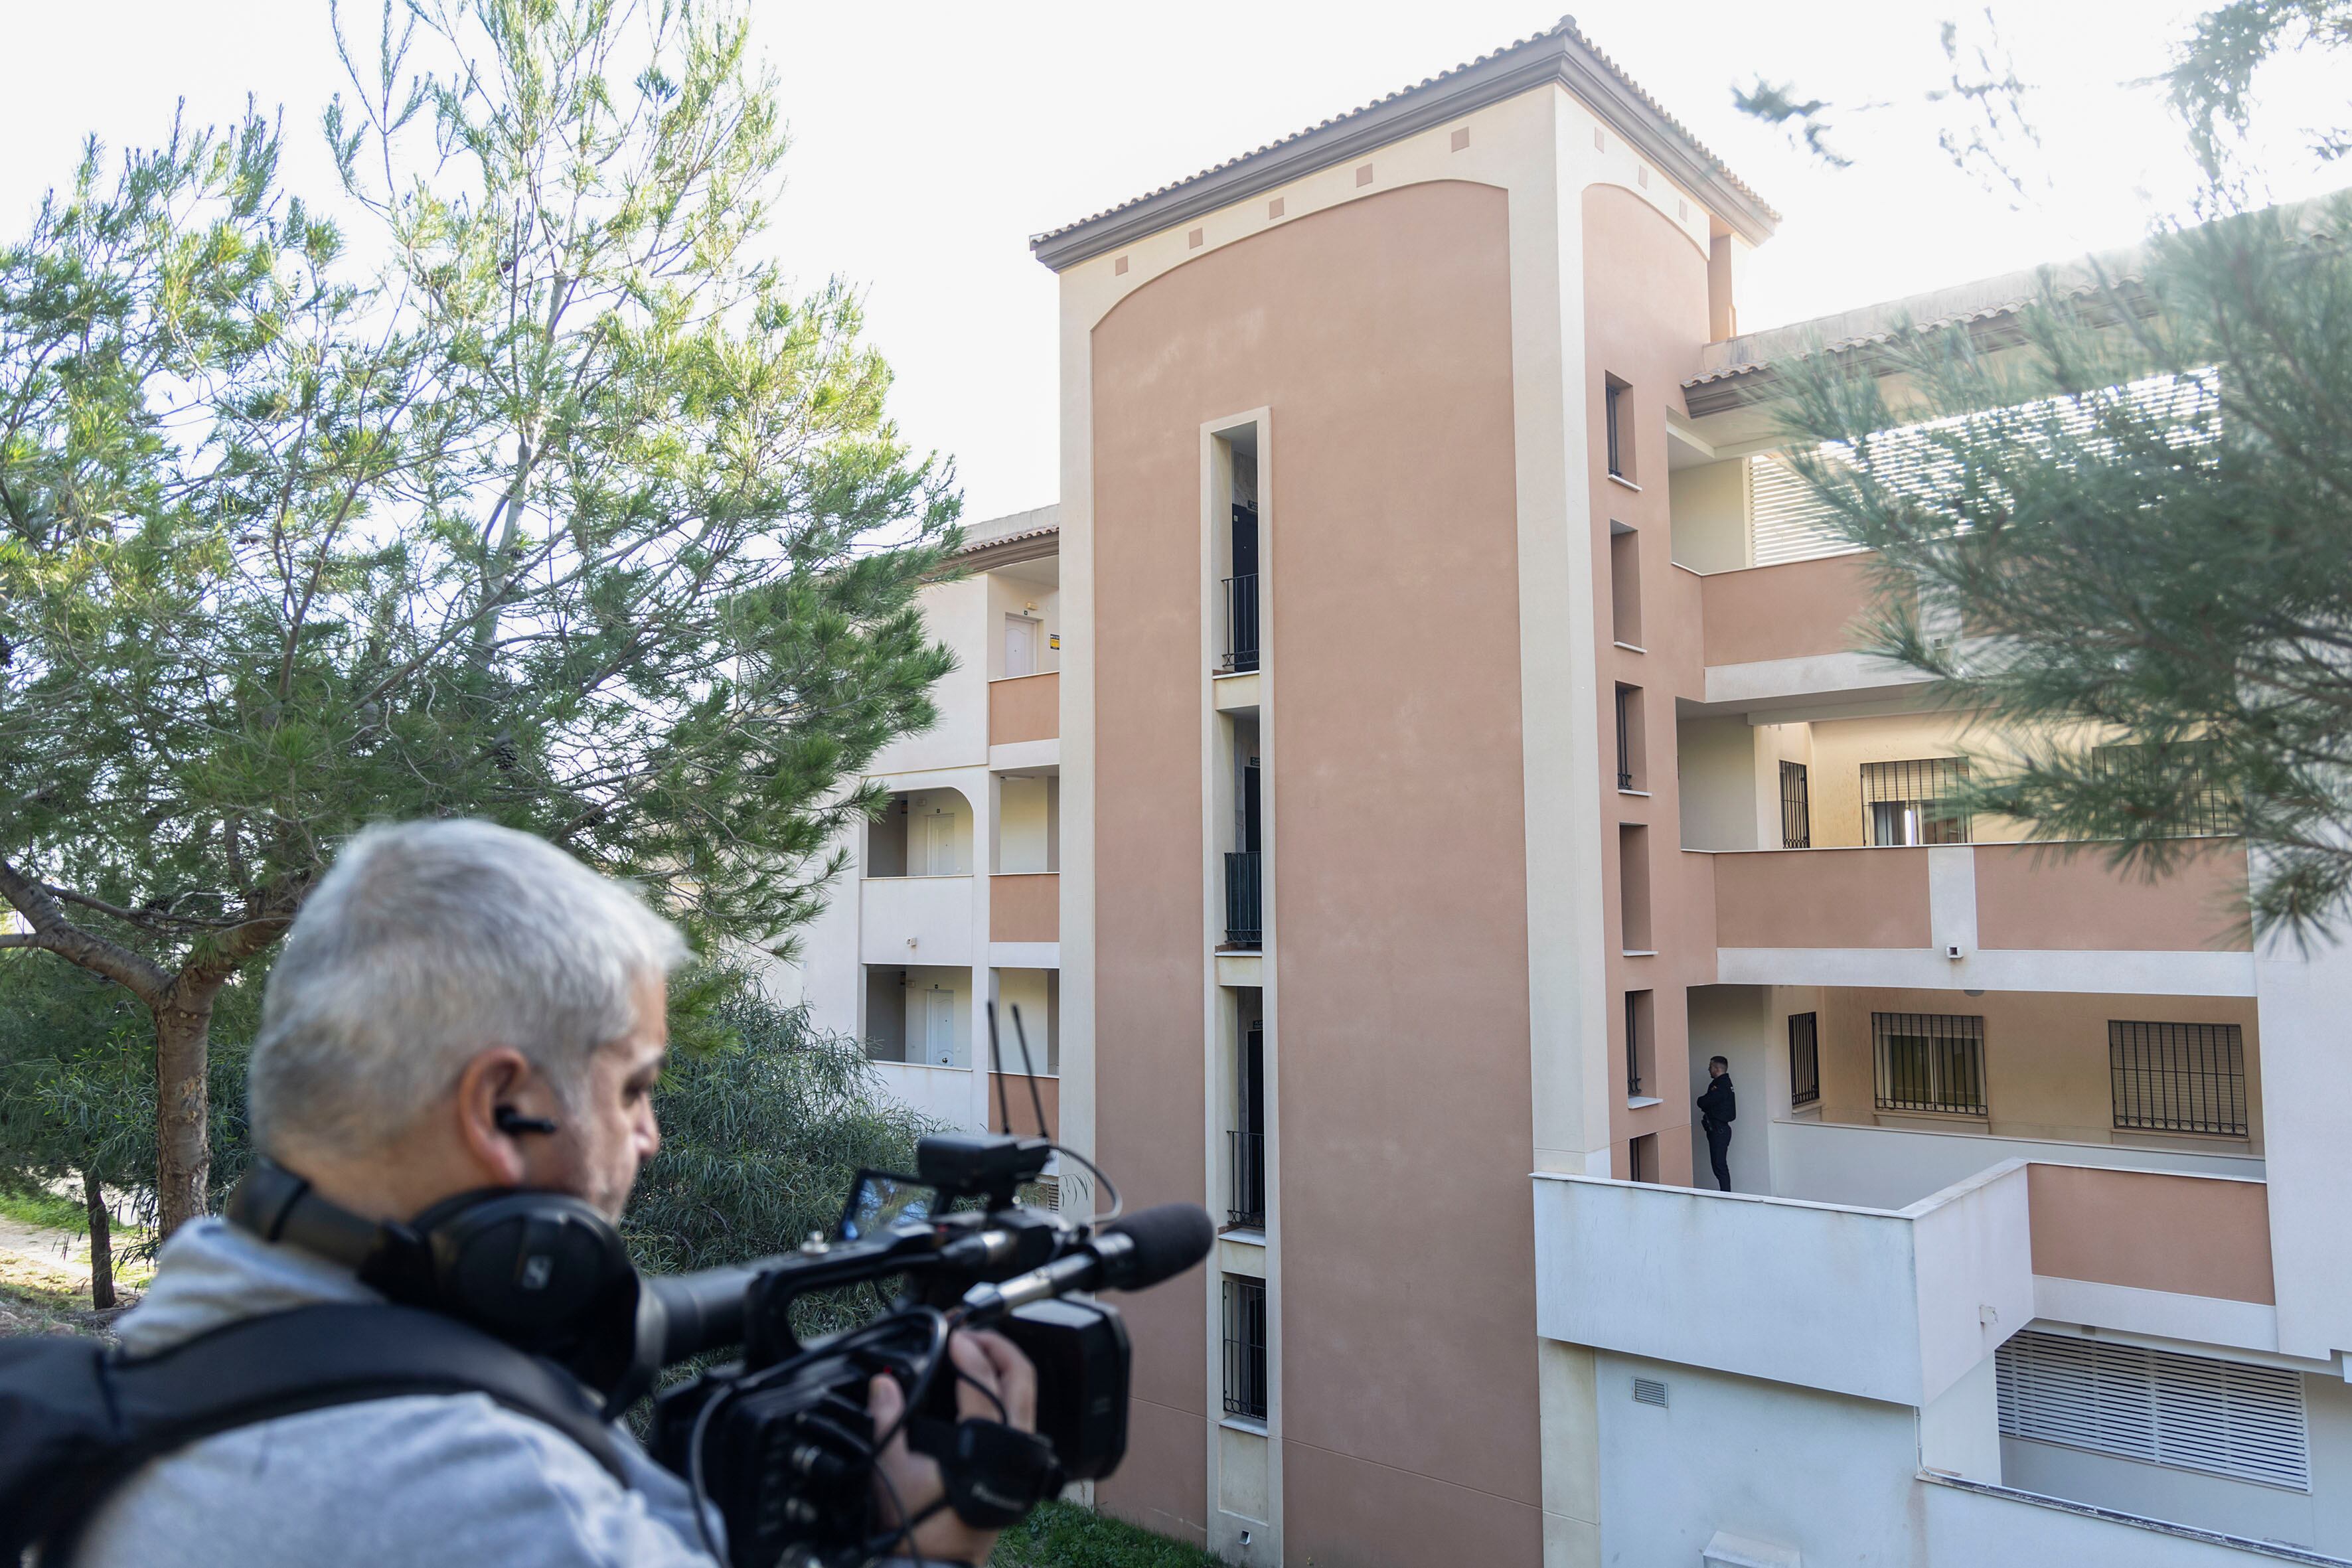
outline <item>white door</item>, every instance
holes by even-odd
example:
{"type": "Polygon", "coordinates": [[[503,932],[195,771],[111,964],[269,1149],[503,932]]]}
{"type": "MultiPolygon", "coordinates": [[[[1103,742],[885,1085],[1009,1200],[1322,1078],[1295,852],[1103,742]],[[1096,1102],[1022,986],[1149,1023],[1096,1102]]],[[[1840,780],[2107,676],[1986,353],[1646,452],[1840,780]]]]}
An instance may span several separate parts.
{"type": "Polygon", "coordinates": [[[933,1065],[954,1066],[954,993],[934,988],[926,992],[925,1044],[924,1060],[933,1065]]]}
{"type": "Polygon", "coordinates": [[[1004,639],[1004,673],[1007,679],[1036,674],[1036,654],[1041,626],[1038,621],[1023,616],[1007,615],[1005,618],[1004,639]]]}
{"type": "Polygon", "coordinates": [[[958,873],[955,819],[952,814],[934,808],[919,815],[915,818],[918,830],[918,874],[931,876],[954,875],[958,873]]]}

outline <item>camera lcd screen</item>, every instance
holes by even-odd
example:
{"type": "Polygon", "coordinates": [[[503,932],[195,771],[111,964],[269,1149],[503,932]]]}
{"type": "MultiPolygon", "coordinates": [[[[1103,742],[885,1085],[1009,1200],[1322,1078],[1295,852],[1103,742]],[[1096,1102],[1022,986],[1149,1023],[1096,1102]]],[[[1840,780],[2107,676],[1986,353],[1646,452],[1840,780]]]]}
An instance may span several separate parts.
{"type": "Polygon", "coordinates": [[[839,1224],[840,1240],[860,1240],[881,1235],[902,1222],[924,1223],[932,1218],[939,1209],[939,1194],[934,1187],[912,1178],[886,1172],[860,1171],[839,1224]]]}

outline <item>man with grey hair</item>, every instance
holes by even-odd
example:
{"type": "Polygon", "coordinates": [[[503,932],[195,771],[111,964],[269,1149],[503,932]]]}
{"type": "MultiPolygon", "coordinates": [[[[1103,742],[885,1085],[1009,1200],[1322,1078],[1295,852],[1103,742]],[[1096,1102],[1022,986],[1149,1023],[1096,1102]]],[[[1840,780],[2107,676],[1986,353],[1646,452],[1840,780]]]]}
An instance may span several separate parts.
{"type": "MultiPolygon", "coordinates": [[[[457,820],[373,827],[355,837],[306,902],[272,971],[249,1071],[251,1125],[257,1148],[330,1203],[373,1223],[404,1222],[459,1194],[516,1188],[571,1194],[615,1221],[659,1137],[651,1097],[667,1052],[666,975],[688,952],[680,935],[634,894],[538,838],[482,822],[457,820]]],[[[290,1415],[207,1437],[146,1466],[99,1508],[72,1558],[80,1568],[142,1568],[159,1563],[264,1568],[358,1561],[390,1568],[455,1561],[713,1568],[686,1488],[615,1431],[628,1485],[554,1427],[473,1394],[394,1396],[290,1415]]],[[[148,1297],[119,1323],[125,1353],[152,1355],[235,1321],[299,1307],[383,1300],[351,1267],[215,1218],[186,1226],[163,1247],[148,1297]]],[[[965,1412],[1034,1425],[1034,1372],[1002,1337],[968,1333],[950,1344],[965,1412]]],[[[985,1563],[994,1539],[943,1509],[913,1531],[909,1548],[929,1563],[985,1563]]],[[[902,1436],[881,1458],[891,1493],[917,1514],[942,1494],[936,1466],[908,1452],[902,1436]]],[[[878,1428],[893,1425],[904,1404],[896,1383],[878,1377],[869,1395],[878,1428]]]]}

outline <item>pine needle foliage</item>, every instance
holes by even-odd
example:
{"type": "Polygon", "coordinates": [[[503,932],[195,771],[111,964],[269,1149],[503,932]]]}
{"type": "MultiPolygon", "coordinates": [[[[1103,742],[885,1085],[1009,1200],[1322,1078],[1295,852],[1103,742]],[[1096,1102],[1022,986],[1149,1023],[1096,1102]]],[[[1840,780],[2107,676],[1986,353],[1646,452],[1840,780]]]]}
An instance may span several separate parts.
{"type": "Polygon", "coordinates": [[[886,414],[889,370],[867,342],[856,294],[836,280],[803,293],[758,256],[785,148],[773,78],[752,62],[740,6],[572,0],[418,0],[338,37],[351,81],[322,115],[341,182],[329,210],[282,187],[279,125],[257,111],[226,132],[186,131],[109,169],[96,144],[21,240],[0,248],[0,899],[24,918],[0,946],[40,950],[124,986],[153,1019],[161,1221],[167,1231],[205,1205],[209,1022],[224,986],[266,956],[343,839],[371,820],[473,815],[539,833],[604,870],[639,879],[701,940],[789,949],[840,863],[840,834],[877,803],[856,777],[881,745],[934,721],[929,688],[953,659],[924,633],[914,595],[953,548],[958,501],[947,466],[911,454],[886,414]]]}
{"type": "Polygon", "coordinates": [[[730,1264],[795,1248],[814,1232],[831,1237],[859,1169],[912,1171],[916,1139],[937,1128],[882,1090],[859,1041],[815,1030],[803,1005],[782,1006],[740,975],[721,971],[684,977],[673,1005],[674,1051],[655,1099],[663,1143],[640,1177],[626,1215],[626,1234],[641,1267],[658,1273],[730,1264]]]}
{"type": "Polygon", "coordinates": [[[2352,884],[2352,199],[2337,198],[2168,231],[2149,240],[2132,269],[2068,283],[2053,273],[2017,320],[2017,341],[1989,343],[1962,326],[1906,331],[1869,351],[1816,354],[1783,369],[1790,434],[1805,443],[1794,459],[1852,542],[1877,551],[1889,593],[1873,639],[1878,651],[1936,678],[1952,707],[1984,716],[2003,739],[1998,768],[1980,770],[1965,805],[2024,821],[2047,842],[2092,841],[2115,862],[2161,874],[2211,832],[2242,834],[2254,854],[2250,914],[2256,928],[2305,940],[2342,921],[2352,884]]]}

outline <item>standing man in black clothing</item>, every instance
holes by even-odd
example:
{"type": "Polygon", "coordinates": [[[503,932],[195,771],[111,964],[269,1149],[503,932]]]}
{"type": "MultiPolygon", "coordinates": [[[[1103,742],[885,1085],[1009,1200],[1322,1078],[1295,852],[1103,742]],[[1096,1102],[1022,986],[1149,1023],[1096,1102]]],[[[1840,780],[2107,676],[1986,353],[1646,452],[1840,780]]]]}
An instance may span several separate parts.
{"type": "Polygon", "coordinates": [[[1709,1085],[1695,1103],[1701,1114],[1701,1126],[1707,1143],[1713,1173],[1722,1192],[1732,1191],[1727,1155],[1736,1113],[1736,1097],[1726,1058],[1716,1055],[1708,1062],[1709,1085]]]}

